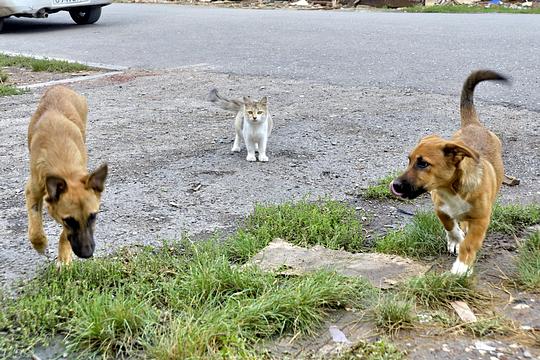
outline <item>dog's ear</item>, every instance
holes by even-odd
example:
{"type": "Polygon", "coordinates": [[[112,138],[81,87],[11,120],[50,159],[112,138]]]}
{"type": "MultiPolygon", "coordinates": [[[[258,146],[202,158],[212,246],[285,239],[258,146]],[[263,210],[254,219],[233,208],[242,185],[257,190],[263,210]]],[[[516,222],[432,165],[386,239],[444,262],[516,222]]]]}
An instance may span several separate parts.
{"type": "Polygon", "coordinates": [[[104,189],[105,185],[105,181],[108,173],[108,165],[105,163],[88,176],[86,183],[86,188],[95,190],[97,192],[101,193],[104,189]]]}
{"type": "Polygon", "coordinates": [[[47,197],[44,199],[49,203],[53,203],[59,200],[61,194],[67,190],[67,184],[65,180],[59,177],[55,176],[47,176],[46,181],[47,197]]]}
{"type": "Polygon", "coordinates": [[[455,163],[458,163],[466,157],[470,157],[472,159],[476,162],[480,161],[479,160],[479,154],[474,150],[464,144],[460,142],[447,142],[443,148],[443,152],[446,157],[452,158],[455,163]]]}

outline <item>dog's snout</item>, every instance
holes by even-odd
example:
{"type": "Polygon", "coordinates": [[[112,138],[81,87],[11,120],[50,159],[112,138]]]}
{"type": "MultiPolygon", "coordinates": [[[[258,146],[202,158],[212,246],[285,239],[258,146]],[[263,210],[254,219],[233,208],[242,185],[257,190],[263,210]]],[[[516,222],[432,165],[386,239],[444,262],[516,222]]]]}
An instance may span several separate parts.
{"type": "Polygon", "coordinates": [[[405,189],[405,185],[403,180],[399,178],[395,179],[390,183],[390,191],[395,195],[401,197],[403,196],[405,189]]]}
{"type": "Polygon", "coordinates": [[[78,234],[76,235],[68,236],[72,249],[76,256],[80,258],[88,258],[92,257],[95,249],[95,243],[93,238],[93,234],[78,234]]]}
{"type": "Polygon", "coordinates": [[[390,191],[396,196],[408,199],[413,199],[426,192],[426,190],[422,187],[417,186],[408,181],[406,177],[402,176],[401,177],[394,179],[390,185],[390,191]]]}

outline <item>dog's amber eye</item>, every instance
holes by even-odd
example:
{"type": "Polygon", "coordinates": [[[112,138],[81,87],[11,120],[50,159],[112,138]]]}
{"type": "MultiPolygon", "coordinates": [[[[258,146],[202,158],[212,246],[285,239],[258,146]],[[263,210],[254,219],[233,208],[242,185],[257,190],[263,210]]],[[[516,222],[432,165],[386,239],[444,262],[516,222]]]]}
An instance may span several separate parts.
{"type": "Polygon", "coordinates": [[[420,169],[424,169],[428,167],[429,165],[430,164],[425,161],[421,159],[418,159],[416,163],[416,167],[420,169]]]}

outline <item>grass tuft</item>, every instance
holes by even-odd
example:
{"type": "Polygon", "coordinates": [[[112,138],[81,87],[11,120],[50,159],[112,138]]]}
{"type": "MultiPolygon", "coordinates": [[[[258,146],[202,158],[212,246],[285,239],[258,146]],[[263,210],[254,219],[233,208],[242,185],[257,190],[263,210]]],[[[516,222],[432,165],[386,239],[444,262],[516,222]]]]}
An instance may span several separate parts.
{"type": "Polygon", "coordinates": [[[506,234],[514,235],[523,230],[523,228],[540,223],[540,204],[535,204],[523,205],[517,204],[503,205],[496,203],[493,209],[489,231],[500,232],[506,234]]]}
{"type": "Polygon", "coordinates": [[[400,199],[392,194],[389,189],[389,185],[396,176],[396,174],[395,173],[387,175],[386,177],[377,180],[375,185],[368,186],[362,194],[362,197],[366,199],[380,200],[387,199],[400,199]]]}
{"type": "Polygon", "coordinates": [[[375,322],[377,327],[390,334],[394,334],[399,330],[412,327],[415,317],[413,314],[413,302],[409,299],[404,299],[396,295],[382,297],[373,310],[375,322]]]}
{"type": "Polygon", "coordinates": [[[493,317],[489,318],[479,319],[475,322],[462,323],[461,327],[475,337],[480,337],[500,335],[509,335],[515,332],[515,328],[511,321],[500,317],[493,317]]]}
{"type": "Polygon", "coordinates": [[[89,66],[82,64],[65,61],[61,60],[39,59],[23,56],[15,56],[0,54],[0,67],[17,67],[29,69],[35,72],[71,72],[86,71],[92,69],[89,66]]]}
{"type": "Polygon", "coordinates": [[[486,300],[486,296],[473,289],[472,283],[470,278],[464,276],[460,277],[446,273],[440,274],[432,273],[428,273],[423,276],[412,278],[403,285],[403,293],[416,299],[417,303],[423,306],[434,308],[442,306],[447,306],[453,301],[465,301],[470,304],[479,303],[486,300]]]}
{"type": "Polygon", "coordinates": [[[299,246],[306,246],[321,245],[331,249],[342,249],[353,252],[361,252],[364,239],[361,223],[354,208],[334,200],[322,200],[318,202],[310,202],[305,199],[294,203],[289,203],[265,206],[257,205],[252,215],[248,216],[245,226],[229,239],[228,243],[230,256],[236,261],[242,263],[246,261],[276,238],[280,238],[299,246]]]}
{"type": "Polygon", "coordinates": [[[20,95],[28,92],[28,90],[19,88],[15,86],[7,84],[1,84],[0,82],[0,97],[5,96],[7,96],[20,95]]]}
{"type": "Polygon", "coordinates": [[[413,217],[412,222],[408,224],[402,229],[390,232],[376,241],[375,247],[378,252],[401,255],[416,258],[441,254],[446,252],[446,242],[443,227],[433,211],[427,212],[419,212],[413,217]]]}
{"type": "Polygon", "coordinates": [[[335,360],[353,360],[357,359],[368,360],[401,360],[406,358],[406,353],[399,350],[396,346],[385,339],[382,339],[371,343],[362,341],[354,344],[351,348],[347,350],[335,360]]]}
{"type": "Polygon", "coordinates": [[[540,287],[540,231],[536,231],[527,238],[520,248],[517,260],[518,281],[523,287],[527,289],[539,291],[540,287]]]}

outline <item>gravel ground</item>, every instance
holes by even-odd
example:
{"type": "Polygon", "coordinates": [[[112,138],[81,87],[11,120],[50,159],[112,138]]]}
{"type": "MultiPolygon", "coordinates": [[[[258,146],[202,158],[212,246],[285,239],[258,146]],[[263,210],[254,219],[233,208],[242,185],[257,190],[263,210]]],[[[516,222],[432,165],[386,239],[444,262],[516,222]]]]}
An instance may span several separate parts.
{"type": "MultiPolygon", "coordinates": [[[[110,172],[95,236],[97,244],[96,255],[102,256],[122,246],[133,244],[158,244],[165,239],[176,239],[183,233],[201,236],[214,231],[230,231],[250,212],[256,202],[281,202],[309,195],[315,197],[325,195],[352,202],[383,218],[395,216],[393,207],[358,200],[354,193],[388,173],[405,166],[406,154],[422,135],[433,133],[449,136],[458,126],[459,89],[451,96],[419,92],[409,89],[340,86],[267,77],[227,75],[201,67],[152,72],[134,71],[99,80],[80,83],[72,86],[87,97],[89,102],[88,149],[92,169],[104,161],[109,161],[110,172]],[[275,120],[275,130],[269,141],[269,163],[250,163],[245,160],[245,150],[240,154],[230,153],[233,136],[233,115],[217,108],[205,100],[211,87],[217,87],[224,95],[232,96],[248,94],[254,97],[269,96],[269,105],[275,120]]],[[[0,98],[0,178],[0,287],[10,287],[16,280],[29,277],[49,259],[37,255],[27,240],[23,187],[28,174],[26,140],[27,123],[43,91],[34,90],[26,95],[0,98]]],[[[477,105],[482,120],[503,139],[506,171],[521,178],[522,184],[514,188],[505,187],[501,195],[503,201],[538,202],[540,177],[538,113],[520,107],[481,102],[477,105]]],[[[56,256],[59,226],[45,215],[45,229],[50,241],[51,260],[56,256]]],[[[397,218],[389,222],[399,224],[403,219],[397,218]]]]}

